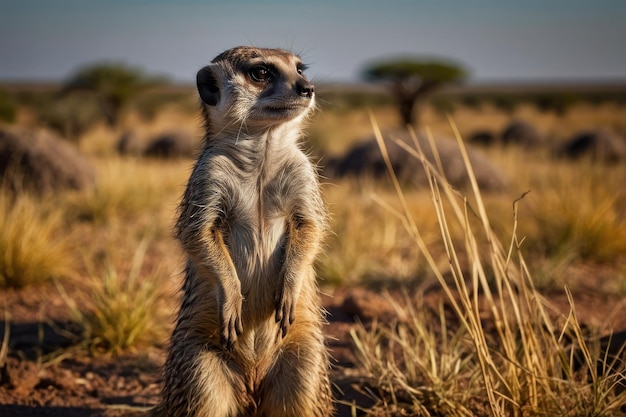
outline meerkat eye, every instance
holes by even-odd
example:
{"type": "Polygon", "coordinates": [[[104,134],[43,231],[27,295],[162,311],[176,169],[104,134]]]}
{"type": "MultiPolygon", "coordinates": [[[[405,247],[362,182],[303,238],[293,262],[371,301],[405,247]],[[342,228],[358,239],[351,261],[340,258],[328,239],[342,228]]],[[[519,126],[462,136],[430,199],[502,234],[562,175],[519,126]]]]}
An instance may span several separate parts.
{"type": "Polygon", "coordinates": [[[296,68],[297,68],[297,72],[299,75],[303,75],[304,72],[307,68],[307,66],[303,64],[298,64],[296,68]]]}
{"type": "Polygon", "coordinates": [[[269,68],[263,65],[258,65],[250,69],[249,74],[252,79],[257,82],[270,82],[273,77],[273,75],[269,68]]]}

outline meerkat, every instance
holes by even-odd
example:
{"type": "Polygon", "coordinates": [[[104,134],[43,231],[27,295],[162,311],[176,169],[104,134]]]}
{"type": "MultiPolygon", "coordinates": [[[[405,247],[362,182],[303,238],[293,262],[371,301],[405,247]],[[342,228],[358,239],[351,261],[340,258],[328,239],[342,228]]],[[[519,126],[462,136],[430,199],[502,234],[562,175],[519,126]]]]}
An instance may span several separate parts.
{"type": "Polygon", "coordinates": [[[152,411],[153,416],[188,416],[227,417],[244,416],[287,417],[328,416],[334,413],[328,373],[328,357],[321,327],[324,319],[313,266],[326,225],[327,214],[322,200],[316,169],[299,145],[304,122],[316,106],[314,86],[303,74],[305,68],[299,57],[285,50],[237,47],[220,54],[196,74],[205,131],[204,145],[195,165],[180,204],[176,232],[187,258],[181,304],[163,373],[163,386],[159,404],[152,411]]]}

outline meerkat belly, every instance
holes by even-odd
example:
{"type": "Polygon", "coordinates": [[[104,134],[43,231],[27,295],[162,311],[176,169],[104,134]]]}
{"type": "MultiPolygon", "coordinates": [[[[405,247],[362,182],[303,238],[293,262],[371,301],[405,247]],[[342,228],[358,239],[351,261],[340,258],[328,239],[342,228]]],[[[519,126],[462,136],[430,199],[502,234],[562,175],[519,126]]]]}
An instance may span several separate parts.
{"type": "Polygon", "coordinates": [[[230,223],[230,229],[228,239],[228,244],[241,285],[241,291],[245,301],[244,308],[251,309],[257,312],[266,310],[268,315],[274,314],[274,297],[281,271],[286,235],[286,215],[278,210],[265,210],[259,213],[257,203],[250,199],[247,210],[240,211],[230,223]]]}

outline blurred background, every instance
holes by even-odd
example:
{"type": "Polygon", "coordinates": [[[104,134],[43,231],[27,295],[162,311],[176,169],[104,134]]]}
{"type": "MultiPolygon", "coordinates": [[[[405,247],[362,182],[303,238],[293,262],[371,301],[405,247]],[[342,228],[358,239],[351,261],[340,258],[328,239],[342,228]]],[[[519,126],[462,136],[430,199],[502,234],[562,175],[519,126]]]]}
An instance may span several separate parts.
{"type": "Polygon", "coordinates": [[[244,1],[132,1],[85,2],[70,0],[51,2],[32,0],[13,2],[2,0],[0,51],[3,57],[0,67],[0,80],[60,81],[79,67],[103,59],[121,61],[167,77],[176,82],[191,83],[196,70],[222,51],[236,45],[250,45],[287,48],[301,54],[311,66],[310,74],[316,81],[359,82],[362,66],[369,60],[401,54],[412,54],[445,56],[461,62],[469,69],[471,82],[516,81],[594,81],[623,79],[626,72],[626,58],[624,51],[626,5],[617,0],[603,0],[592,2],[581,0],[546,2],[532,0],[523,2],[479,0],[471,3],[460,1],[396,1],[385,2],[348,0],[340,2],[244,1]]]}

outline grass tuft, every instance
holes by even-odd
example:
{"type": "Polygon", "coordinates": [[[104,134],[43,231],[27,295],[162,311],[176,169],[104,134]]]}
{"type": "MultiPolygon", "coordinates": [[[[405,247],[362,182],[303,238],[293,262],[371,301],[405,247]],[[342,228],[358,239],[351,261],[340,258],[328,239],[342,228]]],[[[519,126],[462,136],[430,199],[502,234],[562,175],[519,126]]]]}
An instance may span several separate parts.
{"type": "Polygon", "coordinates": [[[0,189],[0,288],[21,288],[31,285],[36,285],[53,278],[59,278],[71,275],[75,267],[75,263],[68,240],[64,231],[63,212],[55,208],[53,204],[49,204],[27,194],[19,194],[13,195],[0,189]]]}
{"type": "Polygon", "coordinates": [[[162,273],[158,269],[147,275],[142,274],[142,267],[148,244],[145,238],[138,246],[134,254],[129,272],[123,273],[109,262],[105,262],[104,272],[100,276],[94,275],[85,282],[77,286],[77,300],[71,298],[62,286],[58,287],[72,311],[75,319],[84,329],[84,336],[93,350],[102,353],[119,354],[150,346],[165,338],[167,331],[164,321],[164,285],[162,273]]]}
{"type": "Polygon", "coordinates": [[[408,320],[391,326],[376,326],[368,331],[364,326],[357,326],[351,333],[355,343],[357,359],[371,379],[368,385],[373,387],[370,391],[379,400],[370,412],[373,415],[423,415],[472,416],[477,407],[486,408],[485,400],[479,401],[482,385],[477,378],[475,358],[467,353],[473,351],[473,345],[465,329],[461,326],[454,330],[448,328],[449,324],[442,303],[437,311],[430,310],[419,295],[413,298],[406,296],[403,306],[396,304],[396,308],[403,312],[408,320]]]}
{"type": "Polygon", "coordinates": [[[610,180],[600,181],[593,181],[589,179],[582,178],[573,181],[577,186],[575,191],[558,182],[551,187],[551,193],[542,193],[542,197],[540,202],[533,212],[538,228],[544,232],[538,236],[537,243],[545,247],[548,255],[567,253],[572,257],[588,261],[603,262],[611,261],[626,253],[626,220],[618,205],[619,187],[611,187],[610,180]]]}

